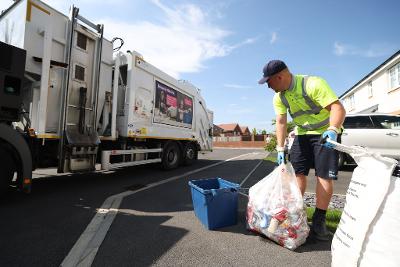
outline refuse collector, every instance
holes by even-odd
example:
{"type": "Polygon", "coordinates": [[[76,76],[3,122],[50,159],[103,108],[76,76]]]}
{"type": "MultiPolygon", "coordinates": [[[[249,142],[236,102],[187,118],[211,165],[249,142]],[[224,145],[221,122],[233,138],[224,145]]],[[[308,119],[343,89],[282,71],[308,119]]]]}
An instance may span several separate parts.
{"type": "Polygon", "coordinates": [[[278,165],[285,161],[285,151],[284,146],[287,130],[287,111],[295,124],[295,138],[290,150],[290,159],[295,171],[298,185],[303,196],[307,183],[307,176],[311,167],[315,166],[316,184],[316,208],[312,220],[311,232],[317,240],[330,241],[332,234],[326,229],[326,213],[333,191],[333,180],[337,180],[338,168],[338,152],[332,148],[335,147],[330,143],[320,144],[321,138],[327,137],[332,140],[340,142],[341,129],[346,113],[344,108],[333,91],[324,79],[314,76],[293,75],[282,60],[270,60],[263,69],[263,76],[259,84],[267,83],[268,87],[274,90],[273,104],[276,115],[277,157],[278,165]]]}

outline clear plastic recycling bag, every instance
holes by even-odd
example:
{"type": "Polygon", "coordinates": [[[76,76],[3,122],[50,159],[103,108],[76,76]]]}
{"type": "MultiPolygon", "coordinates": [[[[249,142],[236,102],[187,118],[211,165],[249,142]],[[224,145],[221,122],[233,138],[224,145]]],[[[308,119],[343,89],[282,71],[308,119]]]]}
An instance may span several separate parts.
{"type": "Polygon", "coordinates": [[[298,187],[294,170],[290,162],[279,166],[272,172],[249,189],[249,200],[247,208],[247,228],[252,231],[263,234],[280,245],[291,250],[295,249],[306,241],[310,230],[307,221],[307,216],[303,206],[303,199],[300,191],[298,187]]]}

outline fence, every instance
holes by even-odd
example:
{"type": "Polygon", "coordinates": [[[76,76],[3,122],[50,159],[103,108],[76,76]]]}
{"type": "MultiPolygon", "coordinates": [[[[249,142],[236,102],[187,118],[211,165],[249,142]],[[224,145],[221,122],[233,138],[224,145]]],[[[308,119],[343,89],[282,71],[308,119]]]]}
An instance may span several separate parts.
{"type": "Polygon", "coordinates": [[[213,142],[235,142],[242,141],[243,136],[226,136],[222,137],[213,137],[213,142]]]}
{"type": "Polygon", "coordinates": [[[231,136],[217,137],[213,137],[213,146],[216,147],[250,147],[261,148],[265,146],[267,142],[268,139],[268,135],[252,135],[248,136],[231,136]]]}

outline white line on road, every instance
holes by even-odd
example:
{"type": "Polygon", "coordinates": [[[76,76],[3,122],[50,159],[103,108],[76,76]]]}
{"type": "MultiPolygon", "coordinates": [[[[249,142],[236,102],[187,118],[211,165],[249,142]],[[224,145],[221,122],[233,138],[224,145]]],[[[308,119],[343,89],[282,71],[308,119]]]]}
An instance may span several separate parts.
{"type": "Polygon", "coordinates": [[[240,184],[240,188],[246,181],[254,172],[263,161],[263,159],[260,160],[260,161],[252,170],[244,179],[240,184]]]}
{"type": "Polygon", "coordinates": [[[175,176],[162,181],[150,184],[143,188],[133,191],[128,191],[108,197],[103,204],[97,211],[97,213],[87,227],[61,264],[60,266],[67,267],[73,267],[78,266],[82,267],[91,266],[100,247],[117,213],[121,202],[124,197],[173,181],[178,179],[225,163],[244,156],[258,154],[258,153],[253,152],[244,154],[219,162],[194,170],[181,175],[175,176]]]}

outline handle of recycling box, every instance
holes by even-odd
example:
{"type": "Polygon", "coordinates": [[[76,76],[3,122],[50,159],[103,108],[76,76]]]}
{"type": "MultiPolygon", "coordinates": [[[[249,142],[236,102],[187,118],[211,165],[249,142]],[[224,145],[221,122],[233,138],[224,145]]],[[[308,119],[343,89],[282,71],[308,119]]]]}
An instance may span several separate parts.
{"type": "Polygon", "coordinates": [[[230,193],[239,191],[235,188],[222,188],[222,189],[212,189],[210,190],[212,195],[214,196],[217,195],[217,190],[218,190],[218,193],[230,193]]]}
{"type": "MultiPolygon", "coordinates": [[[[234,192],[238,192],[238,189],[234,188],[224,188],[222,189],[210,189],[211,194],[213,197],[217,195],[218,194],[230,193],[234,192]]],[[[212,198],[208,201],[212,202],[213,198],[212,198]]],[[[208,199],[209,194],[207,194],[206,196],[208,199]]],[[[207,203],[203,204],[206,205],[207,205],[207,203]]]]}

